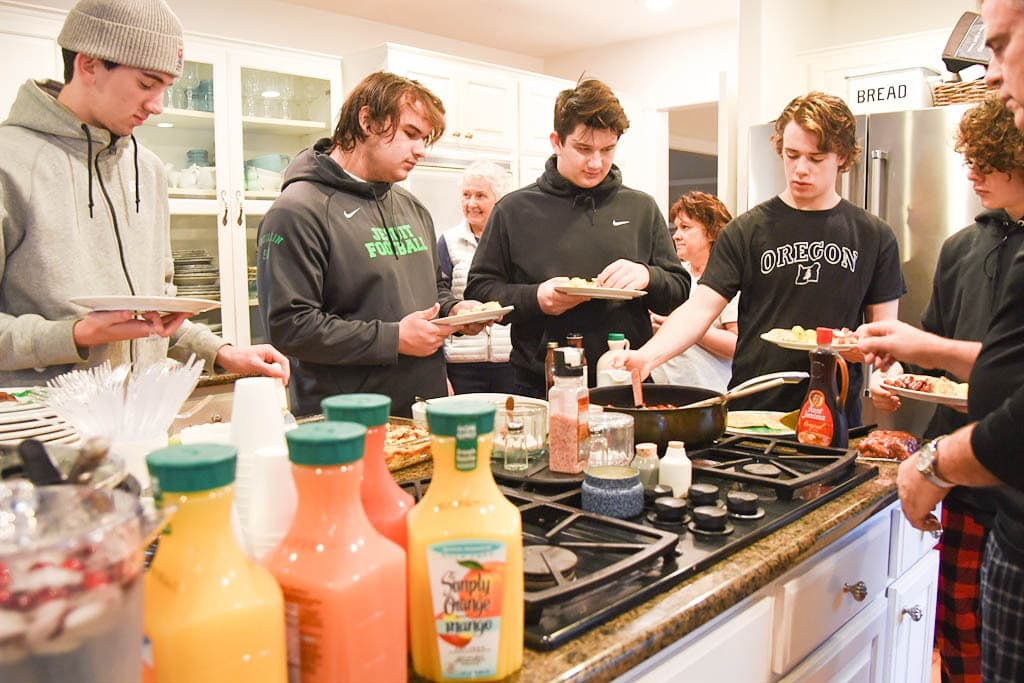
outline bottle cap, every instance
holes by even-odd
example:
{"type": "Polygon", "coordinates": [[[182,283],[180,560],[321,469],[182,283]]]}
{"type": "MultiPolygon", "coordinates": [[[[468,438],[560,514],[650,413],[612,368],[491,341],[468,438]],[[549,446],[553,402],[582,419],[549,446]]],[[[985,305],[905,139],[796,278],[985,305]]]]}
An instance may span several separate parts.
{"type": "Polygon", "coordinates": [[[608,341],[624,341],[625,337],[624,333],[613,332],[608,334],[608,341]]]}
{"type": "Polygon", "coordinates": [[[518,433],[523,431],[524,427],[523,423],[518,421],[509,421],[506,426],[510,433],[514,432],[518,433]]]}
{"type": "Polygon", "coordinates": [[[635,450],[637,456],[657,456],[657,448],[656,444],[650,442],[636,443],[635,450]]]}
{"type": "Polygon", "coordinates": [[[461,437],[458,432],[460,427],[474,426],[477,436],[494,431],[495,407],[491,404],[482,401],[464,400],[453,400],[434,404],[428,403],[426,411],[429,430],[432,434],[442,436],[461,437]]]}
{"type": "Polygon", "coordinates": [[[561,377],[579,377],[583,375],[582,356],[580,350],[574,347],[561,347],[554,350],[554,375],[561,377]]]}
{"type": "Polygon", "coordinates": [[[384,425],[388,422],[391,403],[391,399],[387,395],[363,393],[329,396],[321,401],[321,409],[327,421],[352,422],[368,427],[384,425]]]}
{"type": "Polygon", "coordinates": [[[816,327],[816,341],[818,345],[831,344],[833,337],[833,329],[826,327],[816,327]]]}
{"type": "Polygon", "coordinates": [[[685,442],[680,440],[674,440],[668,442],[668,448],[673,449],[671,448],[681,449],[685,448],[685,442]]]}
{"type": "Polygon", "coordinates": [[[327,466],[348,464],[359,460],[363,457],[366,429],[363,425],[350,422],[331,421],[327,422],[302,425],[286,433],[285,437],[288,445],[290,462],[298,465],[317,466],[327,466]]]}
{"type": "Polygon", "coordinates": [[[183,493],[209,490],[229,485],[234,482],[237,459],[237,450],[234,446],[223,444],[189,444],[172,446],[157,450],[147,455],[146,460],[155,490],[183,493]]]}

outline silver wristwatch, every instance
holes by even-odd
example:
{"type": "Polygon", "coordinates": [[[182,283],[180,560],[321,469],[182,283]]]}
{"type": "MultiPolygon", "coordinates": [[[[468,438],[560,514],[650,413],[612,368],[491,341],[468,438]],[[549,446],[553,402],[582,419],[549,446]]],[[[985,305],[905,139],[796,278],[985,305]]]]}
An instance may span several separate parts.
{"type": "Polygon", "coordinates": [[[951,488],[955,485],[938,477],[935,470],[935,462],[937,458],[937,450],[939,442],[946,437],[940,436],[923,445],[917,453],[916,468],[928,481],[937,486],[943,488],[951,488]]]}

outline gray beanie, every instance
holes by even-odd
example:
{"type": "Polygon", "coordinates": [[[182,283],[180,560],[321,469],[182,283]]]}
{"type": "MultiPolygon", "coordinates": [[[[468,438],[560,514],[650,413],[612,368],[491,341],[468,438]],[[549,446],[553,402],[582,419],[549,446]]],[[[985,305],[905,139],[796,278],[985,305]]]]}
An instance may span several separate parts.
{"type": "Polygon", "coordinates": [[[182,24],[164,0],[80,0],[69,12],[58,39],[58,44],[63,48],[92,57],[111,61],[118,64],[180,76],[183,69],[183,49],[182,24]]]}

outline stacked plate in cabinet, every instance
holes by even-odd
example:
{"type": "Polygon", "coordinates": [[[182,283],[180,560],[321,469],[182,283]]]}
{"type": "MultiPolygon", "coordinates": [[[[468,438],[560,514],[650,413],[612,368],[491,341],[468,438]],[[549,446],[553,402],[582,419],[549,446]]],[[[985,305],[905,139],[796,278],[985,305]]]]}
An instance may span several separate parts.
{"type": "Polygon", "coordinates": [[[204,249],[172,251],[174,262],[174,276],[173,281],[177,288],[177,296],[220,300],[219,275],[218,270],[208,252],[204,249]]]}
{"type": "Polygon", "coordinates": [[[48,443],[73,443],[79,440],[78,434],[71,425],[61,419],[42,402],[41,393],[45,389],[20,387],[0,390],[4,395],[12,398],[0,402],[0,444],[8,444],[17,443],[25,439],[32,438],[48,443]]]}

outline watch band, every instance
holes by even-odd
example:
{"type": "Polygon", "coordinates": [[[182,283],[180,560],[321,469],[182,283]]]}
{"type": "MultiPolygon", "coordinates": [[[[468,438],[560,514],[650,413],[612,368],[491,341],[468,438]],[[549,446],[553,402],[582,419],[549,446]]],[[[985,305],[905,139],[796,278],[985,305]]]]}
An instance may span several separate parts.
{"type": "Polygon", "coordinates": [[[917,464],[917,470],[931,483],[936,486],[947,489],[956,485],[939,477],[936,473],[935,463],[937,459],[939,441],[946,437],[940,436],[925,444],[919,453],[917,464]]]}

